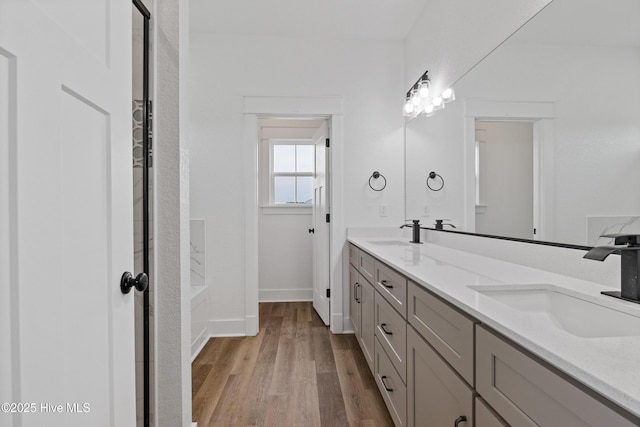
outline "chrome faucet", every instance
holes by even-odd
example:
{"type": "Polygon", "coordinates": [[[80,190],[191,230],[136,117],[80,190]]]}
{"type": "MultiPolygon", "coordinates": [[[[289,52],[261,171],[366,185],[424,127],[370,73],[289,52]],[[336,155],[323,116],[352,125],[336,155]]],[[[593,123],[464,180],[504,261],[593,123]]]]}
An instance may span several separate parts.
{"type": "Polygon", "coordinates": [[[425,227],[421,227],[420,224],[419,220],[411,220],[413,224],[403,224],[400,228],[408,227],[412,227],[412,239],[409,243],[421,244],[420,239],[420,229],[425,227]]]}
{"type": "Polygon", "coordinates": [[[614,238],[614,245],[627,245],[625,246],[602,246],[594,247],[585,254],[584,258],[600,261],[604,261],[611,253],[619,253],[621,256],[621,291],[603,291],[602,294],[619,298],[637,303],[640,303],[640,235],[618,234],[607,234],[599,237],[614,238]]]}

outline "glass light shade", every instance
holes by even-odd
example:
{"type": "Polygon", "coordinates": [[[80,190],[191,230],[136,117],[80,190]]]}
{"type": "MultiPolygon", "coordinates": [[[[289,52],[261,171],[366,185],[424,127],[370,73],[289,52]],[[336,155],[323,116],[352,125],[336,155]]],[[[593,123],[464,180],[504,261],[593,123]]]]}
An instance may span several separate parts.
{"type": "Polygon", "coordinates": [[[429,96],[430,92],[430,84],[429,80],[421,80],[418,87],[418,92],[420,97],[422,98],[426,98],[429,96]]]}
{"type": "Polygon", "coordinates": [[[428,117],[432,116],[434,114],[435,110],[434,105],[431,103],[429,103],[425,105],[424,110],[424,114],[428,117]]]}
{"type": "Polygon", "coordinates": [[[433,98],[433,105],[435,110],[439,110],[444,108],[444,101],[442,97],[440,96],[433,98]]]}
{"type": "Polygon", "coordinates": [[[447,88],[444,92],[443,90],[442,97],[444,102],[447,103],[452,101],[455,100],[455,93],[453,89],[451,88],[447,88]]]}
{"type": "Polygon", "coordinates": [[[411,116],[415,108],[410,98],[407,98],[403,107],[403,114],[406,116],[411,116]]]}
{"type": "Polygon", "coordinates": [[[417,90],[413,89],[411,93],[411,101],[413,105],[417,107],[422,101],[421,100],[417,90]]]}

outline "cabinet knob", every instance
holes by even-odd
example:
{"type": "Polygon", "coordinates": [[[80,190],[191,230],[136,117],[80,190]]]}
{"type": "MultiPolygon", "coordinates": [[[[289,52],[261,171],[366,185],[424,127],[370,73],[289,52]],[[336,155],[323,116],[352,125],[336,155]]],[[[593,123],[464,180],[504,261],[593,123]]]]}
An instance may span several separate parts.
{"type": "Polygon", "coordinates": [[[313,228],[309,228],[308,231],[308,233],[313,234],[315,233],[315,229],[313,228]]]}

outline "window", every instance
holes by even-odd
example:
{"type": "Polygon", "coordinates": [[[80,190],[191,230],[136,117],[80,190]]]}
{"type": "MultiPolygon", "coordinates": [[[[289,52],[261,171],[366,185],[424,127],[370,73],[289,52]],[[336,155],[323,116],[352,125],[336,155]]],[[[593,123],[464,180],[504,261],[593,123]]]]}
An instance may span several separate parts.
{"type": "Polygon", "coordinates": [[[313,194],[314,154],[314,146],[311,141],[293,141],[271,140],[270,145],[270,205],[311,205],[313,194]]]}

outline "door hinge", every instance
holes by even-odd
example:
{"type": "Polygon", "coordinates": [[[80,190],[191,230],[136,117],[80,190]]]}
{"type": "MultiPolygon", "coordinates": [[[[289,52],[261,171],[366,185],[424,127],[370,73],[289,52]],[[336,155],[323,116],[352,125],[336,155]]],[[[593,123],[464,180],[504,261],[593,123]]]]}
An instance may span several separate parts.
{"type": "Polygon", "coordinates": [[[329,223],[330,221],[330,214],[327,213],[326,216],[326,222],[329,223]]]}
{"type": "Polygon", "coordinates": [[[331,292],[330,292],[331,290],[330,289],[326,289],[326,297],[329,298],[331,297],[331,292]]]}
{"type": "Polygon", "coordinates": [[[328,138],[326,138],[326,148],[330,148],[330,139],[328,138]]]}

